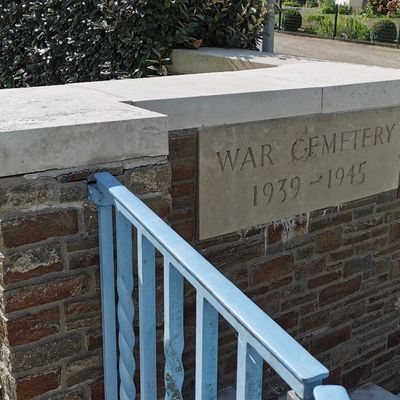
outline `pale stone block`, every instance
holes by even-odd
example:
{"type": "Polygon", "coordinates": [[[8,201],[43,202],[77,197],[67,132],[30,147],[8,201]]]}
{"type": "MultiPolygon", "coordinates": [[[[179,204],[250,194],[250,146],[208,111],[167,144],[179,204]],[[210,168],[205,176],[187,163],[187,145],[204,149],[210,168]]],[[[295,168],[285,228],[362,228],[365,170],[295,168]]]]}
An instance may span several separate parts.
{"type": "Polygon", "coordinates": [[[0,90],[0,176],[8,176],[32,172],[92,165],[101,163],[122,161],[135,158],[164,156],[168,154],[167,118],[162,115],[119,102],[112,96],[87,91],[76,86],[66,86],[25,89],[0,90]]]}
{"type": "Polygon", "coordinates": [[[257,123],[199,129],[199,236],[204,239],[330,206],[337,206],[345,202],[393,189],[398,186],[399,172],[400,130],[400,108],[389,108],[347,113],[340,113],[266,121],[257,123]]]}

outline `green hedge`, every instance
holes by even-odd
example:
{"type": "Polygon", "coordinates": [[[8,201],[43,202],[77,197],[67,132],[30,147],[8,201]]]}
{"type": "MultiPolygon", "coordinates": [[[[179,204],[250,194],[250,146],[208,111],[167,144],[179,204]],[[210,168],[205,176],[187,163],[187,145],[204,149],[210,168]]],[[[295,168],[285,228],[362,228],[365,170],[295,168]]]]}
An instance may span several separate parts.
{"type": "Polygon", "coordinates": [[[262,26],[264,9],[261,0],[60,0],[11,0],[0,2],[0,88],[44,85],[83,81],[145,76],[167,74],[166,66],[171,49],[176,46],[190,47],[196,40],[211,46],[236,47],[255,49],[262,26]]]}

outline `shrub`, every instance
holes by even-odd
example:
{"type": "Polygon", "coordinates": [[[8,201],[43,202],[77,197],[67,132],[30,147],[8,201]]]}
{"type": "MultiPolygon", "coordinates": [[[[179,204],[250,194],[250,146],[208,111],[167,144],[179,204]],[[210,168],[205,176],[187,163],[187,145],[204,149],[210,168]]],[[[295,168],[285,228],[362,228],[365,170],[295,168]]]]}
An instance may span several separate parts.
{"type": "Polygon", "coordinates": [[[184,0],[188,8],[190,32],[191,36],[202,40],[207,46],[230,47],[256,49],[264,23],[265,4],[263,0],[184,0]]]}
{"type": "Polygon", "coordinates": [[[345,17],[341,17],[338,19],[337,34],[341,37],[346,38],[344,39],[361,40],[366,41],[370,39],[370,30],[367,24],[363,18],[359,18],[355,16],[347,16],[345,17]]]}
{"type": "Polygon", "coordinates": [[[255,49],[262,29],[265,9],[261,0],[158,0],[8,0],[0,2],[0,88],[44,85],[93,80],[129,78],[166,74],[169,54],[174,46],[190,46],[197,39],[211,46],[236,47],[255,49]]]}
{"type": "Polygon", "coordinates": [[[296,10],[285,10],[283,13],[282,21],[282,25],[285,31],[296,31],[301,27],[302,23],[302,17],[300,13],[296,10]]]}
{"type": "Polygon", "coordinates": [[[316,33],[321,36],[328,37],[332,37],[333,33],[334,23],[333,18],[322,18],[316,28],[316,33]]]}
{"type": "Polygon", "coordinates": [[[319,4],[317,0],[307,0],[306,5],[306,7],[311,8],[319,7],[318,6],[319,4]]]}
{"type": "Polygon", "coordinates": [[[338,6],[338,13],[342,15],[350,15],[352,12],[352,8],[350,6],[343,4],[342,4],[338,6]]]}
{"type": "Polygon", "coordinates": [[[301,3],[297,2],[298,1],[287,0],[282,3],[283,6],[292,7],[302,7],[301,3]]]}
{"type": "Polygon", "coordinates": [[[390,0],[387,4],[388,15],[394,17],[400,17],[400,0],[390,0]]]}
{"type": "Polygon", "coordinates": [[[320,14],[315,14],[307,16],[307,21],[310,22],[319,22],[325,18],[325,16],[320,14]]]}
{"type": "Polygon", "coordinates": [[[327,5],[323,5],[321,8],[321,13],[324,14],[335,14],[336,11],[335,6],[327,5]]]}
{"type": "Polygon", "coordinates": [[[377,22],[372,26],[371,31],[371,38],[373,41],[393,43],[397,38],[397,28],[395,23],[386,18],[377,22]]]}
{"type": "Polygon", "coordinates": [[[373,14],[378,15],[386,15],[388,12],[387,6],[388,2],[388,0],[369,0],[369,6],[373,13],[373,14]]]}

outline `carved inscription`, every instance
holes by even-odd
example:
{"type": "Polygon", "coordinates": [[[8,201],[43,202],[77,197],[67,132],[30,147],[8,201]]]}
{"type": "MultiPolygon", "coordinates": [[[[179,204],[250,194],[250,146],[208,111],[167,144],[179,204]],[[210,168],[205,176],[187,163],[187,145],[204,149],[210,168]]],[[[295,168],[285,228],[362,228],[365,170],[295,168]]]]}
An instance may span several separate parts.
{"type": "Polygon", "coordinates": [[[365,111],[336,115],[293,118],[234,126],[202,129],[199,134],[199,227],[200,239],[244,229],[283,217],[287,217],[332,205],[338,205],[351,200],[394,188],[398,184],[400,130],[399,109],[365,111]]]}

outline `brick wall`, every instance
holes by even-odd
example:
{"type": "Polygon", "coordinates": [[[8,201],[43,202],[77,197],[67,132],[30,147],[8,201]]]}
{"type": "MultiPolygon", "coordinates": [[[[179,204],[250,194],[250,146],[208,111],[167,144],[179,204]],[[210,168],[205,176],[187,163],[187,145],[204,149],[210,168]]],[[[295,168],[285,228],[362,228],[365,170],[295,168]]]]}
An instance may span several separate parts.
{"type": "MultiPolygon", "coordinates": [[[[197,210],[197,130],[170,132],[170,159],[156,163],[143,160],[113,168],[98,166],[98,170],[108,170],[141,197],[176,230],[196,247],[222,272],[332,370],[330,382],[343,384],[350,388],[371,380],[393,391],[400,391],[400,325],[400,201],[395,190],[332,208],[203,241],[196,240],[197,210]]],[[[94,169],[71,171],[54,171],[47,173],[0,179],[0,262],[2,295],[0,333],[3,339],[0,358],[1,384],[10,400],[42,399],[102,399],[101,319],[99,293],[98,252],[96,211],[87,201],[87,186],[94,169]]],[[[195,304],[194,291],[187,286],[185,310],[186,340],[184,363],[186,368],[185,399],[192,399],[194,382],[195,304]]],[[[235,381],[237,336],[227,324],[221,321],[220,340],[219,385],[223,387],[235,381]]],[[[278,395],[288,389],[266,366],[265,371],[267,392],[278,395]]],[[[162,324],[158,325],[161,352],[162,324]]],[[[160,357],[160,381],[162,374],[162,357],[160,357]]]]}
{"type": "MultiPolygon", "coordinates": [[[[62,171],[0,179],[0,224],[1,282],[3,293],[1,334],[3,338],[0,362],[2,386],[8,399],[26,400],[32,398],[54,400],[103,399],[102,383],[101,318],[99,291],[99,268],[96,209],[87,202],[87,185],[94,170],[77,170],[72,172],[62,171]]],[[[170,185],[170,168],[166,161],[153,165],[144,160],[135,160],[134,166],[107,168],[100,166],[96,169],[110,171],[145,200],[162,217],[168,216],[170,208],[170,197],[167,190],[170,185]]]]}
{"type": "MultiPolygon", "coordinates": [[[[196,174],[197,132],[193,130],[170,133],[170,161],[172,168],[172,225],[189,240],[228,278],[243,290],[258,305],[286,329],[331,370],[330,382],[354,388],[368,381],[373,381],[396,393],[400,391],[400,202],[397,190],[383,193],[334,207],[238,232],[206,241],[196,241],[196,174]]],[[[220,341],[219,382],[221,386],[232,384],[235,380],[237,336],[223,321],[220,327],[221,336],[220,341]]],[[[266,366],[265,372],[267,393],[278,395],[288,389],[266,366]]],[[[188,371],[186,392],[189,396],[193,388],[193,371],[188,371]]],[[[189,359],[192,351],[190,342],[186,354],[189,359]]]]}

